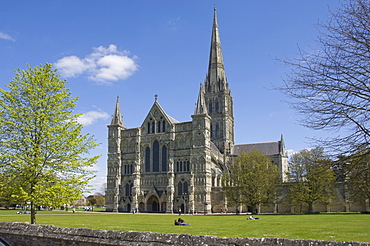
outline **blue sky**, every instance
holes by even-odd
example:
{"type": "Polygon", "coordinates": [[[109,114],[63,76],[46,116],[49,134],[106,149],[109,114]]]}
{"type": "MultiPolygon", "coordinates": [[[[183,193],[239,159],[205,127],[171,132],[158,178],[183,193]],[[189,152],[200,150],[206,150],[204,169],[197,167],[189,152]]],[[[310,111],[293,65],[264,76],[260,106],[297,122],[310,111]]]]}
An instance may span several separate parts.
{"type": "Polygon", "coordinates": [[[273,58],[296,58],[300,48],[306,50],[318,48],[315,39],[318,34],[316,25],[328,19],[329,9],[334,10],[340,6],[338,0],[260,0],[256,1],[240,0],[225,1],[217,0],[181,0],[139,0],[135,1],[113,0],[88,0],[74,1],[66,0],[12,1],[0,1],[0,86],[4,87],[14,76],[14,70],[52,62],[62,76],[70,82],[66,85],[79,100],[75,112],[84,114],[80,121],[85,125],[84,132],[93,134],[102,144],[91,153],[102,155],[95,169],[98,175],[91,184],[99,190],[106,180],[107,138],[107,126],[110,122],[117,96],[119,96],[125,126],[131,128],[140,126],[154,102],[154,95],[158,93],[158,101],[167,114],[180,121],[190,121],[197,98],[200,83],[204,81],[207,70],[213,18],[213,9],[216,5],[226,72],[234,100],[235,140],[236,144],[277,141],[283,133],[287,150],[296,151],[311,147],[309,137],[326,137],[329,133],[309,130],[298,124],[299,116],[284,102],[287,98],[272,87],[281,85],[288,69],[273,58]]]}

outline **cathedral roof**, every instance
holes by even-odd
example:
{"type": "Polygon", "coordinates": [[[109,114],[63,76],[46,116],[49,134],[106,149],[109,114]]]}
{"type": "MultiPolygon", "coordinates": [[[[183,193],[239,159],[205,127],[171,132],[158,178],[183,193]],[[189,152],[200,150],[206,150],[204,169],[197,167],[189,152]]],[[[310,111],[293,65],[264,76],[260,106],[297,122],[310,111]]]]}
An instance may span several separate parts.
{"type": "Polygon", "coordinates": [[[179,121],[170,116],[164,112],[172,124],[173,123],[181,123],[179,121]]]}
{"type": "Polygon", "coordinates": [[[166,113],[157,100],[156,100],[154,104],[155,105],[160,109],[164,116],[165,115],[171,123],[180,123],[180,122],[172,117],[166,113]]]}
{"type": "Polygon", "coordinates": [[[211,149],[220,153],[221,153],[217,146],[211,141],[210,140],[210,145],[211,149]]]}
{"type": "Polygon", "coordinates": [[[181,123],[180,122],[167,114],[163,109],[159,103],[157,99],[158,96],[156,94],[155,99],[155,101],[152,107],[146,117],[141,127],[143,127],[145,123],[146,123],[148,118],[157,117],[158,115],[161,116],[165,117],[169,123],[173,124],[177,123],[181,123]]]}
{"type": "Polygon", "coordinates": [[[232,154],[235,155],[240,155],[243,151],[247,153],[251,151],[253,149],[255,149],[261,152],[266,155],[276,155],[281,153],[281,141],[276,141],[274,142],[267,142],[257,143],[245,144],[235,145],[233,148],[232,154]]]}

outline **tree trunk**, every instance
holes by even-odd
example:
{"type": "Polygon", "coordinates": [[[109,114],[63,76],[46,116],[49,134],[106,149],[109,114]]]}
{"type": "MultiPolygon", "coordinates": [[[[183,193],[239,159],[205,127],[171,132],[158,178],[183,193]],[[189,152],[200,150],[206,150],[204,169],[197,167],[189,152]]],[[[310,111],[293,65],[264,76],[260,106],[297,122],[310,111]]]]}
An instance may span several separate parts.
{"type": "Polygon", "coordinates": [[[31,224],[36,224],[36,210],[35,205],[32,201],[31,203],[31,224]]]}
{"type": "Polygon", "coordinates": [[[251,210],[252,214],[256,215],[257,213],[258,215],[258,208],[257,210],[258,206],[256,205],[251,205],[250,208],[251,206],[251,210]]]}
{"type": "Polygon", "coordinates": [[[309,214],[313,214],[313,204],[314,203],[310,202],[307,204],[309,205],[308,212],[309,214]]]}

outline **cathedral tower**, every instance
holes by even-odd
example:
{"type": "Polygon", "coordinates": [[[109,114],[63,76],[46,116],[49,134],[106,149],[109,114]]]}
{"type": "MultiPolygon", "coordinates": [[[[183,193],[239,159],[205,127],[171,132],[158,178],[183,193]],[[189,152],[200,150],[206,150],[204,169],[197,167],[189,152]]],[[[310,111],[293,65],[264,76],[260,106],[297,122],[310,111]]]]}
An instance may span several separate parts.
{"type": "Polygon", "coordinates": [[[225,73],[221,44],[216,12],[216,8],[214,8],[214,19],[213,23],[210,53],[208,72],[205,81],[205,91],[204,98],[208,113],[211,117],[211,139],[221,152],[229,155],[234,144],[234,127],[233,104],[232,96],[229,87],[225,73]]]}
{"type": "Polygon", "coordinates": [[[117,97],[116,105],[114,113],[110,125],[108,125],[108,150],[107,173],[107,186],[106,197],[107,211],[118,212],[119,198],[119,190],[121,183],[121,152],[120,148],[121,138],[121,131],[125,129],[122,118],[120,109],[119,98],[117,97]]]}

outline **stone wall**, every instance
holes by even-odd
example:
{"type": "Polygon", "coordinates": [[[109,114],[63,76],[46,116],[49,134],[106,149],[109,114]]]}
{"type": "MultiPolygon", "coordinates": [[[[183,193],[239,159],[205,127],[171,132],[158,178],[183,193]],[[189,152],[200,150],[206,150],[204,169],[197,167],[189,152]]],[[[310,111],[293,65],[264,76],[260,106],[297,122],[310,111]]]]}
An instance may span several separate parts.
{"type": "Polygon", "coordinates": [[[336,245],[339,246],[349,245],[354,246],[370,246],[370,243],[354,242],[319,241],[313,240],[284,239],[268,238],[232,238],[209,236],[199,236],[183,234],[172,234],[145,232],[121,231],[115,231],[97,230],[82,228],[64,228],[46,225],[33,225],[25,223],[20,223],[0,222],[0,236],[14,246],[43,246],[47,245],[60,246],[65,246],[72,245],[76,246],[115,245],[154,245],[226,245],[256,245],[273,246],[278,245],[291,246],[302,245],[313,246],[311,245],[319,246],[323,245],[332,246],[336,245]]]}

